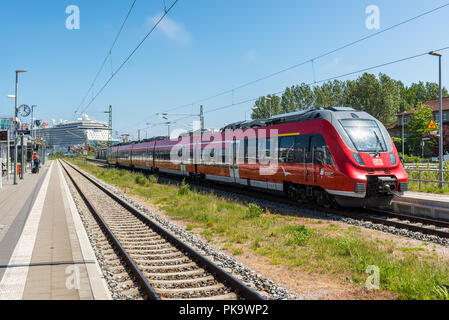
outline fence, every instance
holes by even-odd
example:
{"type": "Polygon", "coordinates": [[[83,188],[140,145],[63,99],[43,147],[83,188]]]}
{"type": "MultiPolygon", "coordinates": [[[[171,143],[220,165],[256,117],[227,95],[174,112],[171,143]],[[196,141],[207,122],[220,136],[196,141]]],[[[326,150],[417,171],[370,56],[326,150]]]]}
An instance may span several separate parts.
{"type": "MultiPolygon", "coordinates": [[[[440,184],[439,175],[439,169],[434,169],[433,166],[415,166],[414,168],[410,167],[405,167],[406,170],[409,177],[409,190],[415,190],[422,191],[423,188],[432,190],[439,189],[439,182],[440,184]]],[[[443,188],[445,188],[449,182],[449,170],[445,169],[443,171],[443,188]]]]}
{"type": "Polygon", "coordinates": [[[409,169],[438,169],[438,163],[404,163],[403,165],[406,170],[409,169]]]}

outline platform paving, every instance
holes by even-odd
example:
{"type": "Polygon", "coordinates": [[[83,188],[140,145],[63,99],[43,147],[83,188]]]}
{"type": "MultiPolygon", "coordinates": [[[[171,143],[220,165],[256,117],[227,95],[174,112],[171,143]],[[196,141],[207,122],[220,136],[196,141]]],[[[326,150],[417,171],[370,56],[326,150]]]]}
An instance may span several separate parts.
{"type": "Polygon", "coordinates": [[[32,300],[67,299],[71,300],[110,299],[110,295],[72,198],[58,162],[52,161],[42,168],[38,175],[26,174],[23,180],[16,186],[6,182],[0,192],[0,226],[4,226],[0,231],[0,299],[28,299],[32,300]]]}
{"type": "Polygon", "coordinates": [[[390,208],[397,212],[408,213],[420,216],[436,219],[440,219],[449,221],[449,195],[418,192],[408,191],[401,197],[395,197],[390,208]]]}

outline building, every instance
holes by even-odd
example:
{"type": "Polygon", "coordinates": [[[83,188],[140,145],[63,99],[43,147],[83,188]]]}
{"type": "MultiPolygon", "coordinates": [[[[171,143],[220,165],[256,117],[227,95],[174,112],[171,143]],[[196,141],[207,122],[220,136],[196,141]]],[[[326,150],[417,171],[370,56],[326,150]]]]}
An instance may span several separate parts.
{"type": "MultiPolygon", "coordinates": [[[[407,111],[397,114],[397,121],[393,124],[387,128],[391,136],[394,137],[402,138],[402,122],[404,125],[404,139],[407,139],[408,135],[407,130],[407,124],[410,120],[413,113],[414,113],[415,109],[412,109],[407,111]]],[[[423,104],[431,107],[433,114],[433,118],[436,123],[439,123],[439,99],[424,101],[423,104]]],[[[449,125],[449,97],[445,97],[447,98],[443,98],[443,103],[442,107],[443,111],[443,130],[445,127],[445,125],[449,125]]]]}
{"type": "Polygon", "coordinates": [[[50,152],[67,152],[69,147],[83,147],[95,149],[96,146],[104,146],[110,144],[114,144],[120,142],[117,140],[110,140],[111,134],[111,130],[106,123],[90,119],[86,114],[74,121],[62,120],[58,123],[53,120],[53,125],[47,128],[41,128],[36,130],[36,136],[46,141],[50,148],[50,152]]]}

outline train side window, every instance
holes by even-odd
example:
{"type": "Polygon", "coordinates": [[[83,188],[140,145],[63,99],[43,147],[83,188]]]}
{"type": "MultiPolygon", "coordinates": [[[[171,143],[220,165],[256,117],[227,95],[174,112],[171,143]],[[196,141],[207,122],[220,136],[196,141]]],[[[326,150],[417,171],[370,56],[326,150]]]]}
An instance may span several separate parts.
{"type": "Polygon", "coordinates": [[[313,153],[313,163],[318,164],[331,164],[333,163],[332,158],[328,149],[325,141],[323,136],[320,134],[317,134],[313,135],[311,140],[310,149],[313,153]]]}
{"type": "Polygon", "coordinates": [[[248,163],[248,140],[246,137],[244,140],[244,163],[248,163]]]}
{"type": "Polygon", "coordinates": [[[295,137],[293,136],[287,136],[283,137],[279,137],[279,162],[284,163],[293,163],[295,159],[294,158],[295,137]]]}
{"type": "Polygon", "coordinates": [[[306,163],[306,157],[309,145],[309,141],[310,137],[309,135],[299,135],[295,137],[295,163],[306,163]]]}
{"type": "Polygon", "coordinates": [[[247,162],[250,163],[256,163],[257,161],[257,139],[250,139],[248,140],[247,153],[247,162]]]}

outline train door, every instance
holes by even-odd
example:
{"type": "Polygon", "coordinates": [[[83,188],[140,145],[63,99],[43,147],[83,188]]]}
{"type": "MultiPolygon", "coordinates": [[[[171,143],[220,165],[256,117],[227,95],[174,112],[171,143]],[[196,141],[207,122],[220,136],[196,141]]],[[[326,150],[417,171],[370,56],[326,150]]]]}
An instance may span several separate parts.
{"type": "Polygon", "coordinates": [[[314,135],[309,135],[307,138],[307,145],[305,153],[304,170],[304,183],[307,185],[313,185],[314,181],[314,168],[313,161],[314,163],[313,155],[314,153],[311,147],[311,143],[312,137],[314,135]]]}
{"type": "Polygon", "coordinates": [[[238,183],[239,179],[240,180],[239,176],[238,157],[238,153],[239,141],[235,140],[234,139],[231,143],[231,160],[229,166],[230,176],[233,182],[238,183]]]}
{"type": "Polygon", "coordinates": [[[294,162],[296,163],[295,167],[297,167],[297,171],[296,173],[298,176],[298,180],[301,184],[305,183],[306,179],[306,162],[307,153],[309,145],[309,135],[299,135],[295,137],[295,147],[294,162]]]}
{"type": "Polygon", "coordinates": [[[189,151],[185,146],[182,146],[180,150],[178,152],[178,156],[180,159],[180,164],[181,174],[186,176],[190,175],[189,174],[186,168],[186,163],[185,159],[187,158],[186,156],[189,151]]]}
{"type": "Polygon", "coordinates": [[[310,143],[310,149],[311,157],[310,170],[311,168],[310,177],[311,183],[314,185],[322,185],[322,180],[325,176],[326,156],[326,144],[324,139],[321,134],[315,134],[311,136],[310,143]]]}

